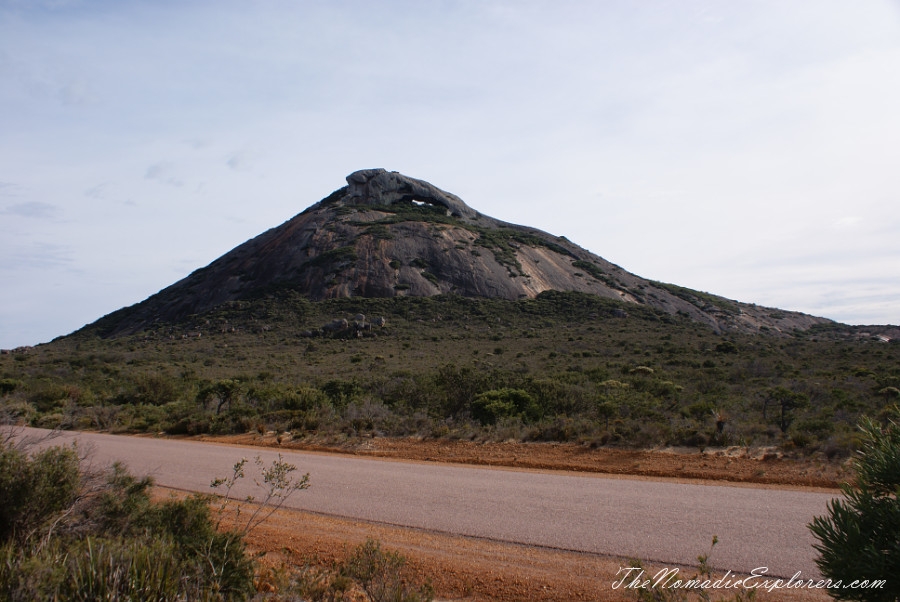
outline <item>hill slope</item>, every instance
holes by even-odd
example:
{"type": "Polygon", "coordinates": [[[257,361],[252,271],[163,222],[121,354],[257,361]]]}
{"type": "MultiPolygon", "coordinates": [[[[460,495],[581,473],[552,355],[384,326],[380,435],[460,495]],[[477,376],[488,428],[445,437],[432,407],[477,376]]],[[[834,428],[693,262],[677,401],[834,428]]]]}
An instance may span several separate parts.
{"type": "Polygon", "coordinates": [[[532,297],[549,290],[584,292],[682,315],[719,331],[757,332],[805,329],[826,319],[746,304],[683,288],[645,280],[566,240],[533,228],[506,223],[481,214],[468,206],[461,199],[426,182],[381,169],[369,169],[348,175],[347,185],[290,220],[250,240],[206,266],[141,303],[106,316],[94,325],[105,337],[133,333],[159,323],[173,323],[203,313],[229,301],[251,299],[278,289],[291,289],[312,300],[348,297],[431,296],[445,294],[513,300],[532,297]]]}

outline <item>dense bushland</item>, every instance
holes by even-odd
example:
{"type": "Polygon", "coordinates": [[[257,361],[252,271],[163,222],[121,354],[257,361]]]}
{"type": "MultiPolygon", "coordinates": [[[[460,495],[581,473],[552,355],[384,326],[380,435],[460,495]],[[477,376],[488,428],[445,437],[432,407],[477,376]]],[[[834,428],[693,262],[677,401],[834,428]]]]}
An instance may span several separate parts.
{"type": "Polygon", "coordinates": [[[551,292],[518,302],[454,297],[374,299],[354,298],[313,303],[289,291],[274,290],[256,300],[229,303],[208,314],[117,339],[103,339],[104,321],[67,337],[24,351],[0,356],[0,406],[8,419],[35,426],[187,434],[265,431],[334,438],[381,435],[569,441],[592,445],[774,445],[836,457],[847,456],[859,437],[854,427],[863,414],[877,418],[886,406],[900,399],[900,345],[875,341],[862,327],[828,325],[797,333],[719,334],[686,318],[584,294],[551,292]],[[322,326],[345,318],[348,328],[323,333],[322,326]],[[357,314],[368,316],[362,329],[352,325],[357,314]],[[371,325],[384,316],[386,326],[371,325]]]}

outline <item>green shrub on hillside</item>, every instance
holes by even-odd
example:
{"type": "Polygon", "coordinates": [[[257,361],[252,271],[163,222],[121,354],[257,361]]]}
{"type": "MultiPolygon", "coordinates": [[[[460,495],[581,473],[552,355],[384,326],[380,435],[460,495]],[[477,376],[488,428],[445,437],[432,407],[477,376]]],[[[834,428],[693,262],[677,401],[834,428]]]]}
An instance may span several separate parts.
{"type": "Polygon", "coordinates": [[[481,393],[472,400],[470,408],[473,417],[484,425],[491,424],[496,424],[499,419],[517,417],[527,421],[535,420],[539,417],[540,409],[530,394],[522,389],[503,388],[498,390],[492,390],[481,393]]]}
{"type": "Polygon", "coordinates": [[[14,379],[4,378],[0,380],[0,395],[6,395],[16,390],[21,384],[20,382],[14,379]]]}

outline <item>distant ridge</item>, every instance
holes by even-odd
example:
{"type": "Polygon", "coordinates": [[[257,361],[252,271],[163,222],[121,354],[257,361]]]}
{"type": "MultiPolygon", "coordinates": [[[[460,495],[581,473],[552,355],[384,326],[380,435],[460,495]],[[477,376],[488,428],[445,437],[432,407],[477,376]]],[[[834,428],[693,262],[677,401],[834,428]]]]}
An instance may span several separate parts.
{"type": "Polygon", "coordinates": [[[276,289],[290,289],[315,301],[344,297],[430,296],[444,294],[514,300],[534,297],[546,290],[579,291],[621,301],[626,314],[628,304],[640,304],[689,318],[719,331],[766,332],[776,333],[802,329],[832,321],[800,313],[756,306],[677,286],[645,280],[566,240],[534,228],[506,223],[479,213],[456,196],[426,182],[382,169],[366,169],[349,174],[346,185],[290,220],[255,237],[142,302],[114,312],[91,326],[107,337],[134,333],[161,323],[172,323],[207,312],[226,302],[252,298],[276,289]]]}

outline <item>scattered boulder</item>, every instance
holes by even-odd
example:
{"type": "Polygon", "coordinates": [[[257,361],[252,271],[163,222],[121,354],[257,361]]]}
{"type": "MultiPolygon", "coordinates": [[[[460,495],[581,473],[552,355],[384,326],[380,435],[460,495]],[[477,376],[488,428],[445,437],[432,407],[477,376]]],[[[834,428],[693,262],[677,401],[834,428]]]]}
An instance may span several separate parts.
{"type": "Polygon", "coordinates": [[[345,319],[336,319],[331,322],[322,326],[321,330],[326,333],[336,333],[349,329],[349,322],[345,319]]]}

